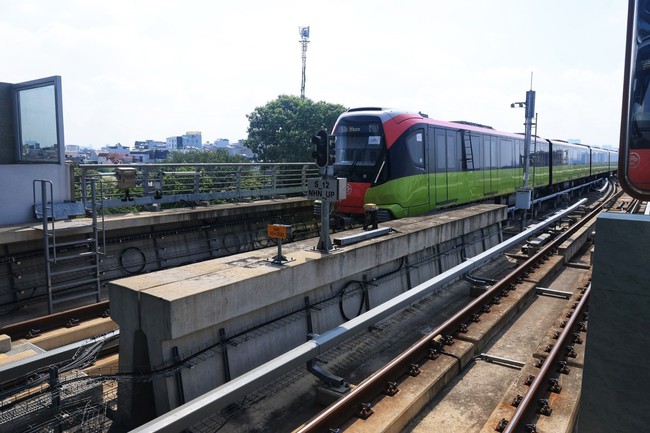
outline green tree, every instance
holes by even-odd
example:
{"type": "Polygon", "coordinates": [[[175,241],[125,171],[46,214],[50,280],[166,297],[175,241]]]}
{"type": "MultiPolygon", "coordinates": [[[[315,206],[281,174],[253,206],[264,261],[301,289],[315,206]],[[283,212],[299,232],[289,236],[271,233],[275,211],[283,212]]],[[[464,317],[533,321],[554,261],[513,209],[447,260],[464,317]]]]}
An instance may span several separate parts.
{"type": "Polygon", "coordinates": [[[185,163],[189,164],[196,163],[231,163],[248,162],[243,156],[238,155],[230,156],[225,149],[218,149],[215,151],[209,151],[179,152],[171,152],[166,159],[165,162],[172,163],[185,163]]]}
{"type": "Polygon", "coordinates": [[[252,113],[247,115],[249,121],[248,136],[245,145],[255,153],[258,161],[263,162],[303,162],[312,160],[311,154],[312,150],[311,137],[316,134],[319,130],[324,129],[330,132],[338,116],[346,110],[344,106],[321,101],[315,103],[310,99],[280,94],[278,98],[261,107],[257,107],[252,113]]]}

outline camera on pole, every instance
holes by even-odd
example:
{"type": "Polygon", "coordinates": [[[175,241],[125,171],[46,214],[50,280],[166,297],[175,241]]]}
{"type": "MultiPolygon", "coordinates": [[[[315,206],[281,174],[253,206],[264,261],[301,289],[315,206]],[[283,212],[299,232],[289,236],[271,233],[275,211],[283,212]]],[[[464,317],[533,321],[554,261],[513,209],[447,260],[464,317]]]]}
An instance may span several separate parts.
{"type": "Polygon", "coordinates": [[[329,159],[329,154],[328,135],[326,131],[322,130],[312,137],[311,141],[315,146],[315,151],[312,152],[312,156],[315,160],[318,167],[320,168],[324,168],[328,166],[330,158],[329,159]]]}

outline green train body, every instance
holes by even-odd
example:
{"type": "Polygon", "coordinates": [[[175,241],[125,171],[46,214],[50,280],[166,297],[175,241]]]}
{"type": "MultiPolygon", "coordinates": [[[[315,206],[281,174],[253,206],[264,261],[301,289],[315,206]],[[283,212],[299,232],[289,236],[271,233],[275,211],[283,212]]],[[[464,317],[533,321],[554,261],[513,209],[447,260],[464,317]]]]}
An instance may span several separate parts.
{"type": "MultiPolygon", "coordinates": [[[[332,133],[336,136],[334,176],[347,178],[347,198],[337,203],[336,210],[344,214],[362,214],[364,204],[371,203],[378,205],[380,220],[420,215],[440,208],[484,200],[507,203],[523,185],[524,149],[524,135],[500,132],[484,126],[465,122],[444,122],[433,120],[421,114],[375,108],[350,109],[339,117],[332,133]]],[[[552,192],[573,184],[608,175],[617,169],[617,152],[582,145],[533,137],[530,152],[529,186],[534,189],[552,192]]]]}

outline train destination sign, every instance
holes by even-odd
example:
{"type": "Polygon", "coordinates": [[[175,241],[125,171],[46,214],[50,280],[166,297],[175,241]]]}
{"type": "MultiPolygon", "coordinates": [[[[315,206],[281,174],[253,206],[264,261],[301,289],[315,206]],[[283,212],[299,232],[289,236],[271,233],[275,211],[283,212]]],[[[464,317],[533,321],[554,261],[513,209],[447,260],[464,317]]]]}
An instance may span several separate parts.
{"type": "Polygon", "coordinates": [[[314,178],[312,179],[307,179],[308,185],[308,191],[307,195],[309,199],[318,200],[335,201],[345,199],[347,195],[346,192],[347,179],[343,178],[332,178],[328,179],[314,178]]]}

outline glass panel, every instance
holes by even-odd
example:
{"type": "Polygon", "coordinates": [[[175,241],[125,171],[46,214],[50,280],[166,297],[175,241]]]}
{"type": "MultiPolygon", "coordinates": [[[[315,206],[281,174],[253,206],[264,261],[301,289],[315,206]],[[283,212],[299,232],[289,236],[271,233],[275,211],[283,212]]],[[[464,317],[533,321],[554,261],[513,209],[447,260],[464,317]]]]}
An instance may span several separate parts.
{"type": "Polygon", "coordinates": [[[638,199],[646,200],[650,199],[650,1],[646,0],[629,1],[629,11],[627,31],[626,56],[623,95],[623,104],[620,151],[622,159],[620,181],[623,188],[628,194],[638,199]]]}
{"type": "Polygon", "coordinates": [[[455,171],[459,171],[460,159],[457,153],[457,148],[456,135],[454,131],[447,131],[447,171],[450,172],[455,171]]]}
{"type": "Polygon", "coordinates": [[[18,90],[16,93],[18,110],[18,122],[19,152],[18,157],[21,162],[59,162],[60,154],[60,144],[58,139],[55,88],[54,83],[43,86],[18,90]]]}
{"type": "Polygon", "coordinates": [[[435,148],[436,170],[438,173],[442,173],[446,172],[446,134],[445,130],[439,129],[435,129],[435,148]]]}
{"type": "Polygon", "coordinates": [[[418,129],[410,134],[406,139],[407,147],[412,160],[415,165],[420,168],[424,168],[425,165],[424,160],[424,129],[418,129]]]}
{"type": "Polygon", "coordinates": [[[381,125],[378,119],[374,118],[347,118],[341,119],[335,130],[336,140],[336,165],[370,166],[374,166],[382,154],[383,136],[381,125]]]}

